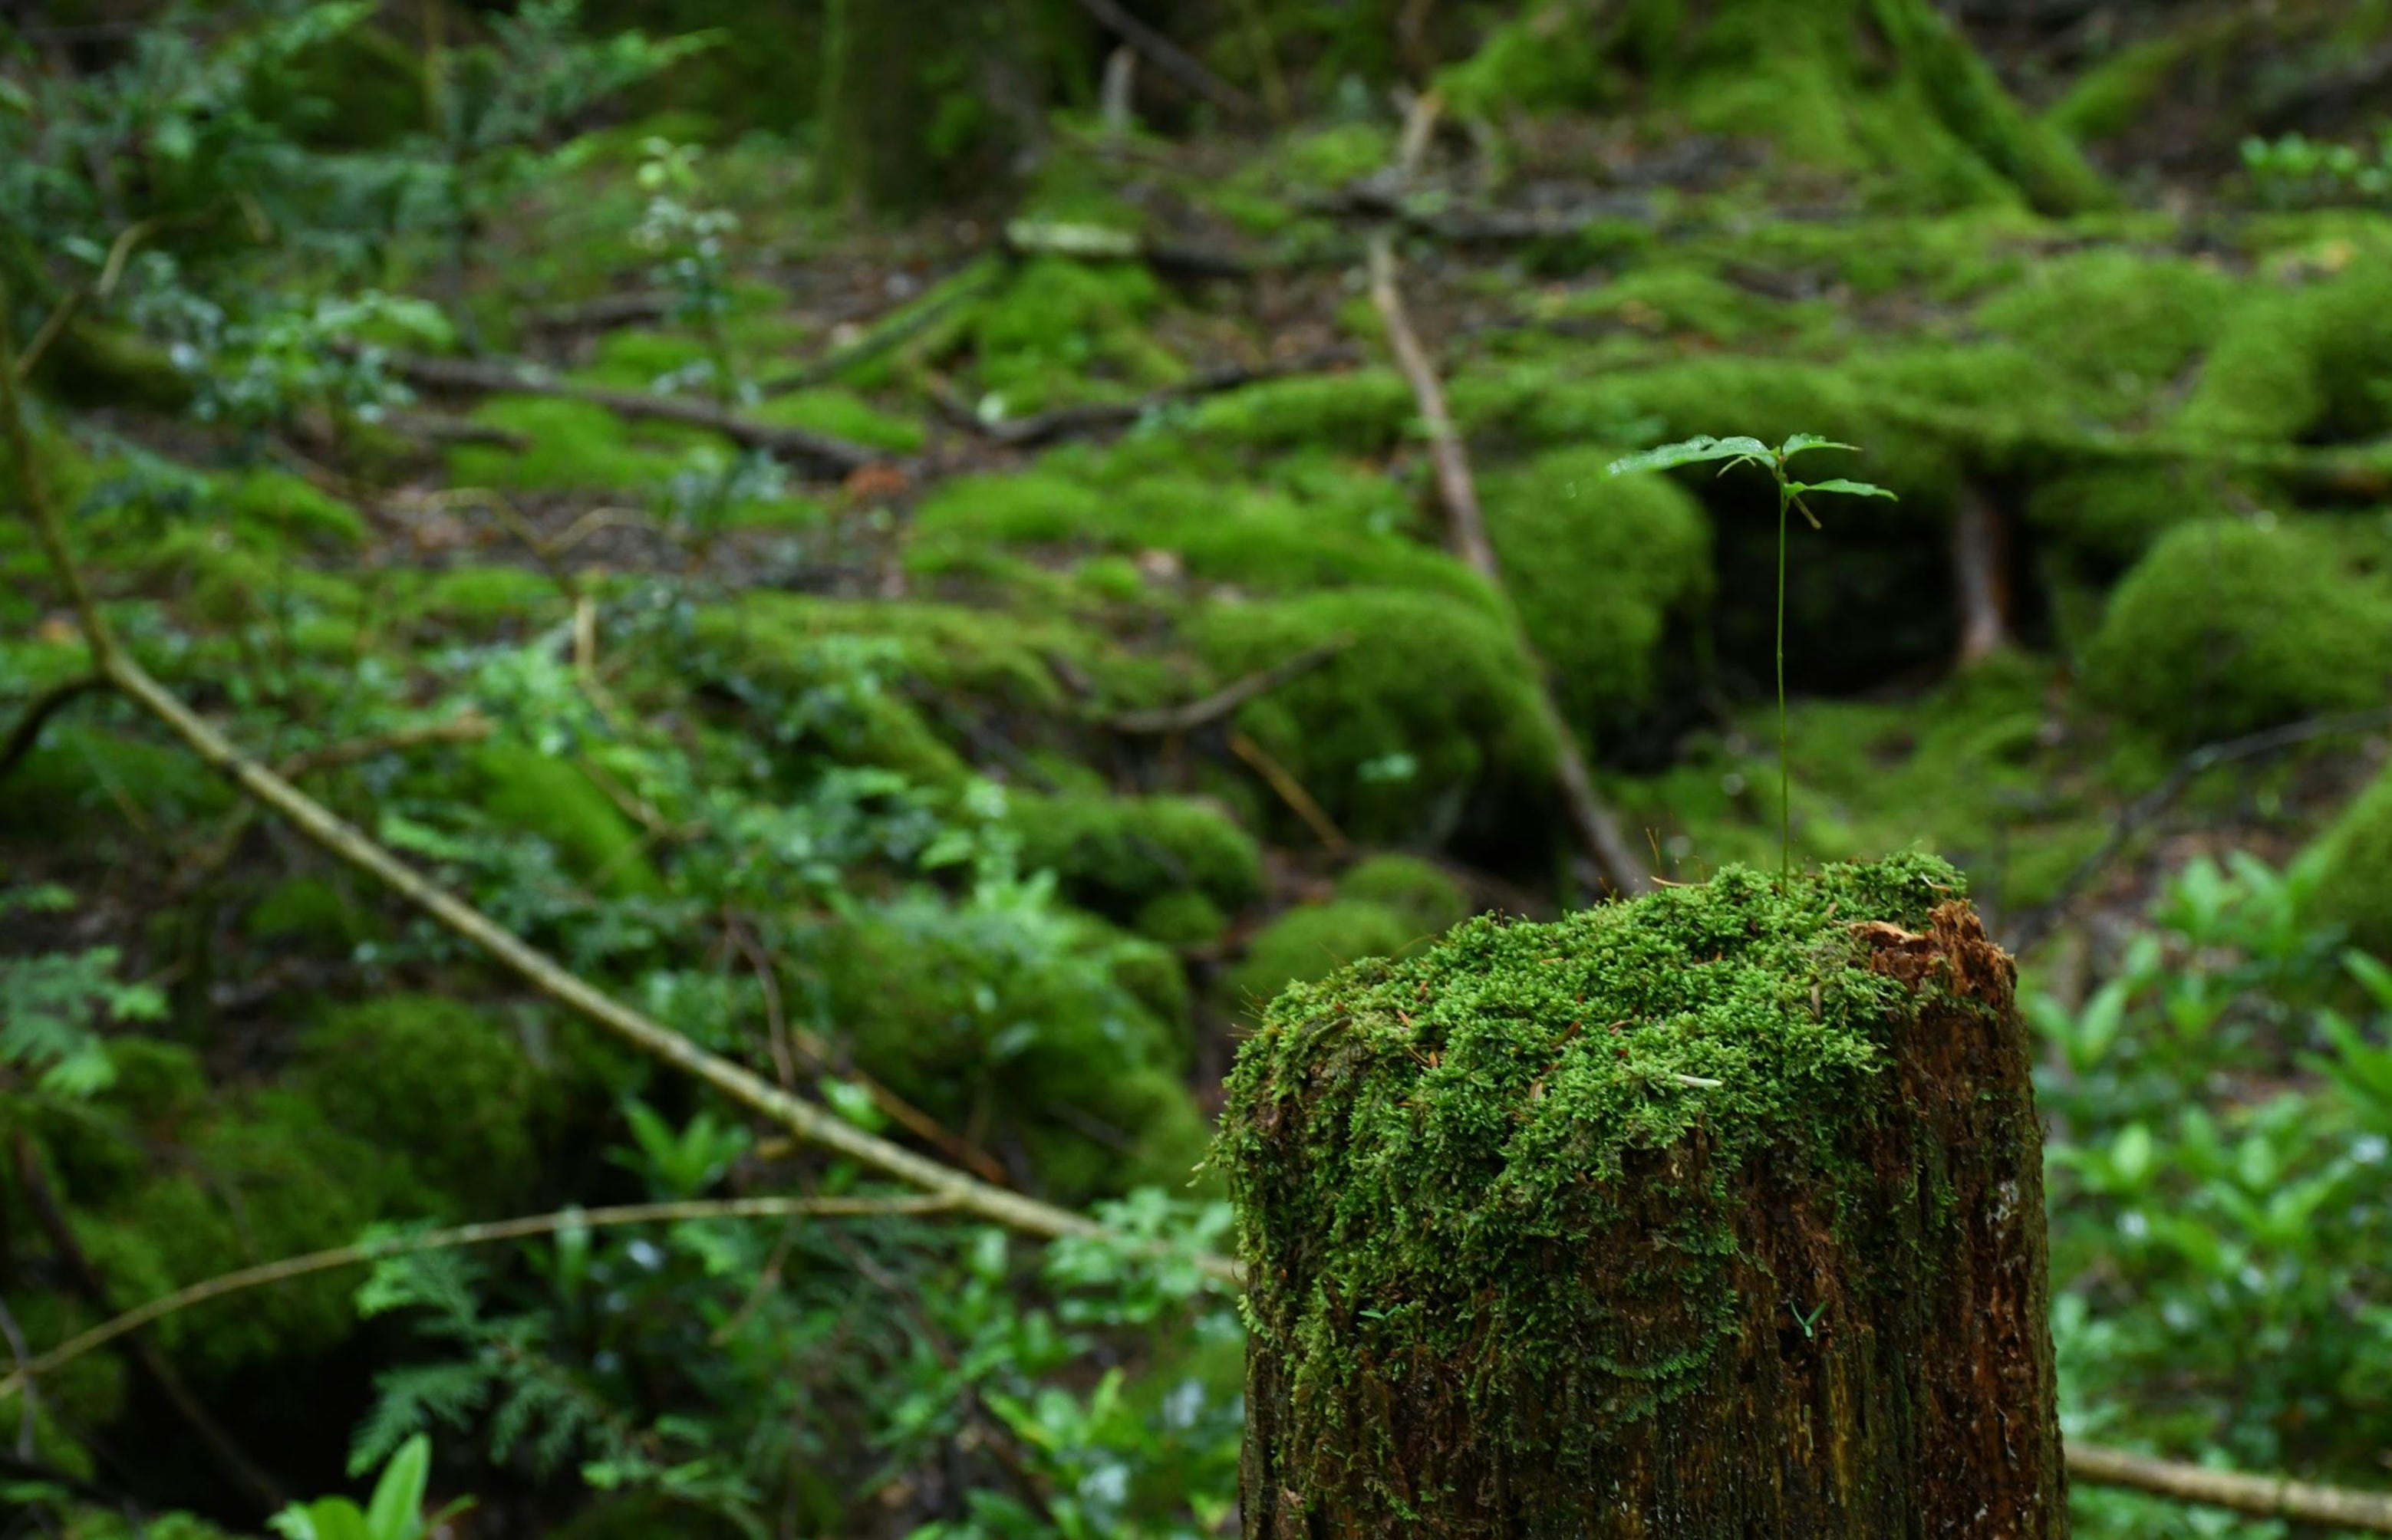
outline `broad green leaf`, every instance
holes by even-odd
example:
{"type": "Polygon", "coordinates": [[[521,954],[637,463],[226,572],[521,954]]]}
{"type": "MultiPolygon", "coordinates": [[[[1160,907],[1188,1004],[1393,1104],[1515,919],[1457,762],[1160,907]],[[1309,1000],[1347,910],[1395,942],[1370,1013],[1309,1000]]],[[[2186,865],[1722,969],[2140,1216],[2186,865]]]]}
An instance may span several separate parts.
{"type": "Polygon", "coordinates": [[[1797,495],[1814,492],[1827,492],[1880,498],[1896,500],[1896,494],[1887,489],[1871,484],[1840,478],[1835,478],[1818,483],[1798,483],[1790,485],[1790,490],[1797,495]]]}
{"type": "Polygon", "coordinates": [[[369,1540],[411,1540],[419,1533],[431,1455],[429,1440],[422,1433],[410,1437],[390,1459],[376,1485],[364,1519],[369,1540]]]}
{"type": "Polygon", "coordinates": [[[1857,446],[1831,440],[1817,434],[1798,433],[1788,437],[1777,451],[1779,459],[1789,459],[1797,454],[1821,448],[1832,448],[1859,452],[1857,446]]]}
{"type": "Polygon", "coordinates": [[[1607,474],[1617,475],[1660,471],[1698,462],[1748,459],[1766,463],[1773,452],[1758,439],[1743,436],[1722,439],[1708,435],[1699,435],[1684,441],[1649,449],[1614,460],[1606,468],[1607,474]]]}

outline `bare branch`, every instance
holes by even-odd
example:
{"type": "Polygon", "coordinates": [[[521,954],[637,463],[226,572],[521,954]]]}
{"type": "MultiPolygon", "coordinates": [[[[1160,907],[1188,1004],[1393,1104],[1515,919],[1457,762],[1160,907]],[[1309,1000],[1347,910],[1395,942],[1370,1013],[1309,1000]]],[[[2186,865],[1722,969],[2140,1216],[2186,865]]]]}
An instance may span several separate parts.
{"type": "Polygon", "coordinates": [[[34,745],[50,717],[80,696],[104,687],[106,680],[96,675],[77,677],[48,688],[31,702],[5,740],[0,740],[0,780],[5,780],[34,745]]]}
{"type": "Polygon", "coordinates": [[[696,1200],[558,1210],[539,1215],[381,1237],[266,1262],[205,1279],[157,1298],[87,1330],[34,1357],[0,1382],[0,1402],[25,1389],[31,1381],[150,1323],[190,1307],[244,1290],[399,1255],[496,1243],[578,1229],[708,1220],[861,1216],[938,1213],[956,1207],[945,1197],[880,1198],[763,1197],[721,1200],[696,1200]]]}
{"type": "Polygon", "coordinates": [[[1137,735],[1152,735],[1189,731],[1229,715],[1244,704],[1328,663],[1356,644],[1357,637],[1343,633],[1272,666],[1245,677],[1207,697],[1186,705],[1121,713],[1108,719],[1106,725],[1119,733],[1137,735]]]}
{"type": "Polygon", "coordinates": [[[2392,1535],[2392,1493],[2367,1492],[2302,1482],[2278,1476],[2260,1476],[2154,1458],[2108,1447],[2071,1443],[2066,1449],[2069,1477],[2074,1483],[2126,1488],[2184,1503],[2223,1508],[2247,1515],[2329,1528],[2392,1535]]]}

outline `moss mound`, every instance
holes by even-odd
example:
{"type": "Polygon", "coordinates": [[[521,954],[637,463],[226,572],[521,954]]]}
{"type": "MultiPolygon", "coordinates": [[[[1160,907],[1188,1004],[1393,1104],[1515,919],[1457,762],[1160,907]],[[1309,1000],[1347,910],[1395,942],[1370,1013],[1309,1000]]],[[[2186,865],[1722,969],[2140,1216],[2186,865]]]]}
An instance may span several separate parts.
{"type": "Polygon", "coordinates": [[[1256,843],[1216,808],[1190,798],[1173,796],[1046,796],[1018,793],[1010,801],[1011,822],[1022,838],[1021,862],[1029,870],[1052,870],[1058,874],[1063,893],[1074,902],[1112,918],[1129,918],[1150,901],[1186,889],[1222,908],[1234,910],[1252,900],[1260,891],[1261,858],[1256,843]]]}
{"type": "Polygon", "coordinates": [[[1598,730],[1649,704],[1657,682],[1657,656],[1669,621],[1690,614],[1710,595],[1710,529],[1702,507],[1677,484],[1659,476],[1609,477],[1604,468],[1614,453],[1595,446],[1556,450],[1487,480],[1485,498],[1488,527],[1523,623],[1550,667],[1561,709],[1581,731],[1598,730]]]}
{"type": "Polygon", "coordinates": [[[513,738],[493,738],[469,754],[472,799],[485,815],[500,825],[533,835],[552,845],[564,867],[600,893],[616,896],[657,892],[662,885],[645,857],[640,831],[580,767],[513,738]]]}
{"type": "Polygon", "coordinates": [[[1502,620],[1434,595],[1352,589],[1264,603],[1215,605],[1194,618],[1190,628],[1196,650],[1227,677],[1255,673],[1344,636],[1357,641],[1328,662],[1242,707],[1235,720],[1298,779],[1353,838],[1384,843],[1435,843],[1459,823],[1476,795],[1502,784],[1541,786],[1548,781],[1554,748],[1534,696],[1532,666],[1502,620]]]}
{"type": "Polygon", "coordinates": [[[2063,548],[2112,569],[2139,558],[2164,533],[2179,524],[2227,516],[2232,509],[2231,489],[2188,465],[2111,463],[2065,472],[2037,482],[2028,494],[2023,512],[2034,528],[2063,548]]]}
{"type": "Polygon", "coordinates": [[[2356,944],[2380,956],[2392,957],[2392,773],[2386,773],[2368,786],[2334,822],[2312,847],[2321,866],[2308,906],[2309,917],[2319,923],[2341,925],[2356,944]]]}
{"type": "Polygon", "coordinates": [[[1294,1377],[1271,1407],[1297,1420],[1271,1432],[1276,1448],[1303,1451],[1283,1477],[1308,1503],[1345,1514],[1412,1515],[1439,1505],[1433,1470],[1407,1470],[1418,1491],[1391,1491],[1389,1380],[1413,1363],[1467,1387],[1468,1404],[1406,1404],[1391,1420],[1475,1442],[1508,1437],[1504,1460],[1594,1475],[1600,1448],[1700,1380],[1739,1320],[1737,1216],[1770,1171],[1788,1174],[1837,1225],[1871,1225],[1866,1106],[1880,1104],[1893,1035],[1921,1012],[1923,996],[1869,964],[1871,923],[1922,932],[1961,883],[1944,862],[1916,855],[1802,876],[1788,885],[1748,870],[1539,925],[1476,918],[1411,959],[1366,964],[1283,994],[1239,1055],[1216,1153],[1235,1197],[1257,1348],[1294,1377]],[[1520,1404],[1566,1410],[1540,1432],[1520,1404]]]}
{"type": "Polygon", "coordinates": [[[2302,529],[2214,520],[2180,526],[2161,539],[2118,587],[2083,661],[2083,684],[2089,698],[2170,741],[2190,743],[2252,731],[2322,711],[2359,708],[2382,699],[2392,665],[2392,604],[2377,588],[2344,571],[2332,547],[2302,529]]]}
{"type": "Polygon", "coordinates": [[[1338,897],[1377,904],[1401,916],[1424,932],[1440,932],[1460,922],[1473,911],[1469,899],[1459,884],[1436,863],[1416,856],[1390,853],[1367,858],[1346,870],[1337,880],[1338,897]]]}
{"type": "Polygon", "coordinates": [[[2196,437],[2274,441],[2356,439],[2392,428],[2392,266],[2379,255],[2353,261],[2341,275],[2303,287],[2256,295],[2237,310],[2204,367],[2198,385],[2178,416],[2178,426],[2196,437]]]}
{"type": "Polygon", "coordinates": [[[1384,903],[1366,899],[1342,897],[1331,901],[1291,909],[1252,937],[1242,960],[1228,973],[1225,981],[1232,1004],[1245,1014],[1259,1016],[1266,1003],[1291,984],[1319,979],[1360,960],[1398,956],[1428,933],[1413,916],[1384,903]]]}

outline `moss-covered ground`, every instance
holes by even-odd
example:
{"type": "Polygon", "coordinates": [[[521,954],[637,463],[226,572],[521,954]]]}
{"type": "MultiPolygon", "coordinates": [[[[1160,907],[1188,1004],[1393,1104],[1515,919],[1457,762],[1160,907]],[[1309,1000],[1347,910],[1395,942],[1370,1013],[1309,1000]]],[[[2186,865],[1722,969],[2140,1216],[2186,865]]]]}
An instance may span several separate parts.
{"type": "MultiPolygon", "coordinates": [[[[1501,588],[1451,554],[1417,406],[1361,293],[1355,186],[1393,155],[1399,124],[1370,91],[1271,135],[1104,137],[1067,113],[1002,211],[857,224],[805,202],[787,146],[751,137],[711,152],[707,194],[740,215],[718,316],[559,323],[558,311],[645,291],[636,145],[671,115],[578,140],[476,251],[458,299],[484,339],[584,386],[683,397],[863,446],[852,475],[762,462],[723,434],[543,394],[424,395],[379,423],[302,405],[279,430],[194,421],[118,316],[35,377],[37,453],[109,614],[146,666],[350,818],[516,929],[711,1048],[788,1076],[868,1079],[1011,1184],[1074,1204],[1190,1180],[1230,1045],[1256,1029],[1295,1056],[1306,1020],[1346,1002],[1388,1043],[1410,991],[1439,979],[1426,1072],[1381,1055],[1390,1077],[1486,1092],[1439,1100],[1434,1137],[1349,1178],[1356,1210],[1404,1211],[1458,1251],[1531,1245],[1561,1199],[1539,1171],[1670,1143],[1696,1114],[1674,1072],[1742,1086],[1721,1126],[1776,1136],[1868,1064],[1872,978],[1813,955],[1836,895],[1905,912],[1964,880],[1997,936],[2060,900],[2130,901],[2143,886],[2149,829],[2090,874],[2124,809],[2202,744],[2380,705],[2392,683],[2392,215],[2359,209],[2257,213],[2230,190],[2184,208],[2094,167],[2217,42],[2207,31],[2140,41],[2032,108],[2002,96],[1923,0],[1867,6],[1883,56],[1855,54],[1824,6],[1532,5],[1436,73],[1449,110],[1398,239],[1407,294],[1471,447],[1501,588]],[[1618,453],[1700,434],[1824,434],[1859,447],[1821,472],[1881,483],[1899,501],[1819,500],[1825,529],[1793,529],[1786,614],[1788,792],[1780,805],[1774,500],[1753,475],[1608,476],[1618,453]],[[1653,876],[1710,886],[1563,922],[1611,962],[1544,970],[1538,931],[1469,915],[1563,912],[1590,899],[1561,811],[1545,687],[1653,876]],[[1989,507],[2006,645],[1962,665],[1956,521],[1989,507]],[[1497,1170],[1445,1157],[1535,1083],[1517,1162],[1497,1170]],[[1104,252],[1006,251],[998,214],[1112,235],[1104,252]],[[1886,859],[1779,896],[1748,873],[1886,859]],[[1577,1017],[1630,1023],[1540,1058],[1577,1017]],[[1749,1085],[1754,1021],[1785,1051],[1749,1085]],[[1826,990],[1793,1010],[1788,969],[1826,990]]],[[[0,954],[109,945],[167,998],[162,1019],[108,1027],[115,1085],[69,1112],[0,1081],[0,1106],[124,1299],[406,1219],[465,1219],[666,1184],[629,1151],[625,1105],[696,1106],[266,822],[123,701],[72,700],[0,774],[0,889],[65,885],[78,921],[10,924],[0,954]]],[[[2196,777],[2168,833],[2332,854],[2316,903],[2370,947],[2392,945],[2392,810],[2346,733],[2196,777]]],[[[177,1317],[159,1338],[211,1397],[370,1352],[339,1281],[177,1317]]],[[[70,619],[20,520],[0,517],[0,724],[83,667],[70,619]]],[[[58,1381],[44,1455],[87,1470],[62,1425],[164,1427],[106,1359],[58,1381]]],[[[48,1274],[8,1302],[43,1340],[90,1322],[89,1303],[48,1274]]],[[[1359,71],[1376,56],[1306,7],[1264,6],[1289,36],[1359,71]]],[[[1409,1260],[1361,1248],[1347,1292],[1398,1311],[1409,1260]]],[[[791,1191],[818,1168],[748,1151],[709,1179],[791,1191]]],[[[436,252],[391,252],[392,282],[442,291],[436,252]]]]}

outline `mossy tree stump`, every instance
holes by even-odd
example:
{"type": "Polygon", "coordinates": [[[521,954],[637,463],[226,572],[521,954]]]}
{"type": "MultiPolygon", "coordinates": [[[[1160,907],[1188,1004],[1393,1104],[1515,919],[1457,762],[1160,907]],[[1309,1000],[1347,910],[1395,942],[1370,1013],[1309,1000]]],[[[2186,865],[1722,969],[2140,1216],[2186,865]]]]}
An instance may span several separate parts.
{"type": "Polygon", "coordinates": [[[2010,959],[1987,939],[1951,868],[1923,857],[1780,880],[1744,870],[1542,925],[1475,919],[1411,960],[1366,964],[1282,995],[1239,1058],[1220,1148],[1239,1208],[1251,1330],[1242,1521],[1249,1540],[1394,1535],[1857,1540],[1944,1536],[2030,1540],[2067,1534],[2048,1328],[2040,1136],[2010,959]]]}

